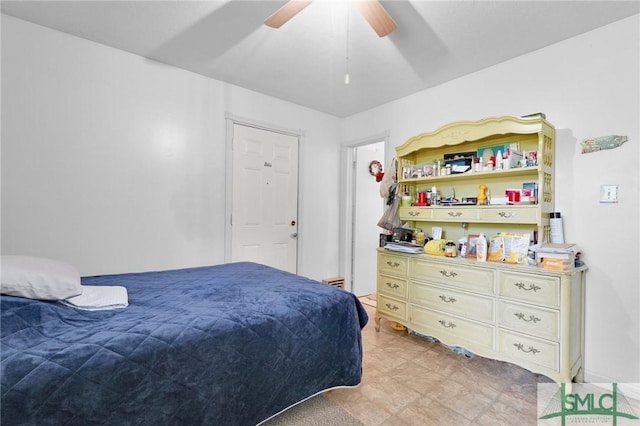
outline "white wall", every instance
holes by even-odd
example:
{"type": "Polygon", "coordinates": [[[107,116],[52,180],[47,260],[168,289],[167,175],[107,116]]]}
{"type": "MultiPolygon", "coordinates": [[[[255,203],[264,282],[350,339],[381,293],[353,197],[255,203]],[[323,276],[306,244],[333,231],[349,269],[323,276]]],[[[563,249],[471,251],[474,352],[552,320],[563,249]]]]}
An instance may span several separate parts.
{"type": "Polygon", "coordinates": [[[347,140],[372,132],[390,130],[390,144],[396,146],[415,134],[433,130],[452,121],[478,119],[501,114],[516,115],[544,112],[557,131],[556,158],[556,208],[564,217],[565,240],[581,245],[588,268],[586,288],[586,378],[591,381],[640,382],[640,352],[639,195],[640,86],[640,17],[632,17],[507,62],[351,117],[344,120],[342,139],[347,140]],[[627,135],[630,141],[617,149],[581,155],[579,143],[586,138],[611,134],[627,135]],[[599,203],[600,184],[620,184],[620,204],[608,205],[599,203]]]}
{"type": "Polygon", "coordinates": [[[338,173],[321,173],[317,165],[337,164],[339,157],[339,119],[72,36],[2,15],[2,253],[27,254],[56,258],[75,264],[83,275],[176,268],[224,262],[225,112],[279,128],[300,129],[305,133],[300,149],[301,199],[299,221],[301,274],[318,279],[337,275],[338,218],[336,214],[338,173]]]}

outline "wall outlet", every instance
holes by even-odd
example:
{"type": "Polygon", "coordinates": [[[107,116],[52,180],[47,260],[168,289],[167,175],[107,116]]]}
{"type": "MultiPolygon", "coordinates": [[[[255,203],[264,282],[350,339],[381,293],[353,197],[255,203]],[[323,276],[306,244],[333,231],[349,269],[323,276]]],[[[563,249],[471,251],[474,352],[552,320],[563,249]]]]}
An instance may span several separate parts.
{"type": "Polygon", "coordinates": [[[600,203],[618,203],[618,185],[602,184],[600,191],[600,203]]]}

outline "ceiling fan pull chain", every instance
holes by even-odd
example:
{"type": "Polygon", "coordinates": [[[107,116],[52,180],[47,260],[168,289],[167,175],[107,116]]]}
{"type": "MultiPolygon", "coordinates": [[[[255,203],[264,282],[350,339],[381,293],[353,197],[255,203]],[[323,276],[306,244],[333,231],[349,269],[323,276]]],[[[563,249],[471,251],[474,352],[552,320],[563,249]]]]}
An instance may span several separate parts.
{"type": "Polygon", "coordinates": [[[346,22],[347,22],[346,35],[346,71],[344,81],[345,85],[348,85],[350,83],[349,64],[349,38],[350,10],[349,5],[347,5],[346,22]]]}

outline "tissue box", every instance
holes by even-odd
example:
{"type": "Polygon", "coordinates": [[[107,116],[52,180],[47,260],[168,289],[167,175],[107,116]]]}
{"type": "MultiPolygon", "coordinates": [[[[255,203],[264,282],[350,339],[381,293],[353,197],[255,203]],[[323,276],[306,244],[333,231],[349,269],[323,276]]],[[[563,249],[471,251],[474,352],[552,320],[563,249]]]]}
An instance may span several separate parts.
{"type": "Polygon", "coordinates": [[[507,205],[508,203],[508,198],[506,197],[492,197],[489,202],[490,205],[507,205]]]}
{"type": "Polygon", "coordinates": [[[451,173],[454,174],[464,173],[470,170],[473,166],[473,158],[460,158],[462,159],[449,160],[445,160],[445,165],[451,165],[451,173]]]}

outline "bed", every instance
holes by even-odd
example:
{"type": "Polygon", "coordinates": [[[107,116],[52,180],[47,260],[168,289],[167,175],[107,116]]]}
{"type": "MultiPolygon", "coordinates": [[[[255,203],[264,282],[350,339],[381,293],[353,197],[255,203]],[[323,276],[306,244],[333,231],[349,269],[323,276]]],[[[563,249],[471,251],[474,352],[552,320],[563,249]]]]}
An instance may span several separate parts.
{"type": "Polygon", "coordinates": [[[332,388],[360,384],[362,368],[361,330],[368,320],[366,312],[355,296],[338,288],[256,263],[242,262],[212,266],[165,271],[82,277],[82,286],[124,286],[128,293],[128,306],[123,309],[89,312],[58,303],[5,295],[1,295],[1,425],[27,424],[36,425],[144,424],[152,425],[255,425],[308,397],[332,388]]]}

